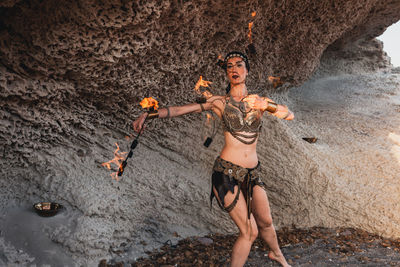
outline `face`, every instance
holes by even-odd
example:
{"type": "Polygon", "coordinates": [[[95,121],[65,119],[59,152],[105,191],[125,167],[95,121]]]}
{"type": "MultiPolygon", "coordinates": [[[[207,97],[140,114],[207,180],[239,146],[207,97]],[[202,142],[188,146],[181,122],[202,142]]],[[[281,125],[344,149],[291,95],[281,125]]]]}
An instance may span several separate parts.
{"type": "Polygon", "coordinates": [[[240,57],[234,57],[227,60],[227,75],[229,80],[231,84],[235,85],[236,84],[244,83],[246,79],[248,73],[244,60],[240,57]]]}

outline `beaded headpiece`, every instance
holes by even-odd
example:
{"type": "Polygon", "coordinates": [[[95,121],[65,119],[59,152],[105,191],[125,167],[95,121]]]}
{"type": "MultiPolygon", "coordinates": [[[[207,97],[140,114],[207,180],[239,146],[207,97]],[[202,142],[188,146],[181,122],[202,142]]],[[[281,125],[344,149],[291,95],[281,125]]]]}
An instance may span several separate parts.
{"type": "Polygon", "coordinates": [[[246,55],[240,52],[236,51],[231,51],[233,52],[230,52],[226,55],[224,60],[223,65],[222,67],[226,70],[227,65],[227,61],[231,58],[235,57],[239,57],[242,58],[245,63],[246,67],[246,68],[249,72],[250,68],[249,61],[246,55]]]}

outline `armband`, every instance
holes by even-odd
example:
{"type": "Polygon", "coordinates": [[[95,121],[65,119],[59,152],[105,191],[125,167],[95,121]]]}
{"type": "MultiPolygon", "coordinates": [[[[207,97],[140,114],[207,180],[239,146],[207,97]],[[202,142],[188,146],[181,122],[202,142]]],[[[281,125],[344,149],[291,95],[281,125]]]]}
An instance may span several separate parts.
{"type": "Polygon", "coordinates": [[[266,110],[271,113],[273,113],[277,112],[278,108],[278,104],[277,104],[274,102],[267,101],[267,106],[266,110]]]}

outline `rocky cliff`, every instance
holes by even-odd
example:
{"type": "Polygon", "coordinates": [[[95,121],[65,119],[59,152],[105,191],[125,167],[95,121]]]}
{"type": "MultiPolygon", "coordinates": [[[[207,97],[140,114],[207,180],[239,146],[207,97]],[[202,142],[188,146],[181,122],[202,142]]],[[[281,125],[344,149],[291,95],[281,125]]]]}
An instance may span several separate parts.
{"type": "MultiPolygon", "coordinates": [[[[1,170],[1,222],[8,230],[23,213],[25,233],[33,239],[44,238],[43,242],[60,248],[60,255],[76,263],[87,263],[103,257],[125,256],[133,258],[149,248],[180,237],[211,232],[236,231],[227,215],[215,208],[210,212],[208,200],[210,168],[222,144],[222,135],[218,135],[208,150],[202,146],[205,134],[203,129],[204,115],[196,114],[169,120],[151,122],[120,182],[113,180],[101,163],[112,159],[116,141],[125,152],[131,142],[123,138],[132,133],[131,122],[141,111],[138,103],[143,97],[153,96],[164,106],[193,102],[196,96],[193,89],[200,75],[212,82],[212,94],[223,94],[226,83],[223,71],[216,66],[218,56],[234,49],[249,53],[251,65],[248,87],[260,94],[273,96],[276,100],[291,106],[298,115],[298,121],[286,123],[267,116],[258,149],[276,226],[355,226],[390,237],[400,237],[400,226],[393,223],[399,214],[398,199],[399,185],[395,178],[399,163],[394,161],[389,170],[376,159],[365,162],[372,171],[357,171],[363,164],[352,164],[354,171],[349,171],[346,153],[365,149],[363,126],[368,125],[366,114],[379,121],[386,113],[357,112],[357,118],[342,116],[341,128],[352,124],[355,143],[345,131],[330,131],[336,124],[324,124],[329,117],[344,113],[345,107],[337,110],[350,94],[361,101],[353,101],[353,105],[368,105],[368,90],[353,86],[358,79],[369,79],[365,73],[389,71],[390,65],[380,43],[373,39],[400,18],[400,1],[246,1],[45,1],[0,1],[0,86],[1,116],[0,139],[2,143],[1,170]],[[24,208],[34,202],[44,200],[58,201],[66,207],[64,213],[40,222],[24,208]],[[303,134],[327,134],[330,146],[311,147],[301,139],[303,134]],[[324,105],[321,95],[336,101],[331,110],[318,113],[315,106],[324,105]],[[275,89],[268,81],[268,76],[279,76],[285,84],[275,89]],[[354,145],[350,151],[342,149],[337,140],[346,140],[354,145]],[[344,94],[332,94],[336,90],[345,90],[337,84],[348,81],[344,94]],[[374,199],[385,196],[384,200],[371,201],[371,192],[377,189],[374,199]],[[251,44],[248,36],[249,22],[253,22],[251,44]],[[366,120],[363,125],[354,124],[352,120],[366,120]],[[353,74],[356,81],[339,75],[353,74]],[[32,225],[44,232],[35,232],[32,225]],[[317,124],[313,118],[322,116],[317,124]]],[[[16,237],[21,230],[1,232],[0,247],[4,253],[3,262],[13,262],[12,249],[23,250],[25,262],[47,263],[49,258],[16,237]]],[[[397,79],[385,73],[379,85],[363,84],[374,91],[384,88],[387,97],[396,95],[397,79]]],[[[379,155],[387,155],[386,163],[396,155],[392,147],[381,145],[379,155]]],[[[395,125],[390,123],[387,129],[396,141],[395,125]]],[[[371,143],[378,133],[368,132],[371,143]]]]}

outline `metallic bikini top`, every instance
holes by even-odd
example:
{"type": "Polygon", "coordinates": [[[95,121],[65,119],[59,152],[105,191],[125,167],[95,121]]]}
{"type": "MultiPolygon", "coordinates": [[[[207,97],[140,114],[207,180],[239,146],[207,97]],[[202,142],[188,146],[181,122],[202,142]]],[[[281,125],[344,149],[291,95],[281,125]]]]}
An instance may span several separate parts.
{"type": "Polygon", "coordinates": [[[245,144],[251,144],[256,141],[262,126],[261,116],[262,114],[260,110],[252,109],[249,107],[247,102],[243,101],[236,102],[231,95],[226,101],[225,108],[222,116],[224,124],[224,130],[230,132],[236,139],[245,144]]]}

